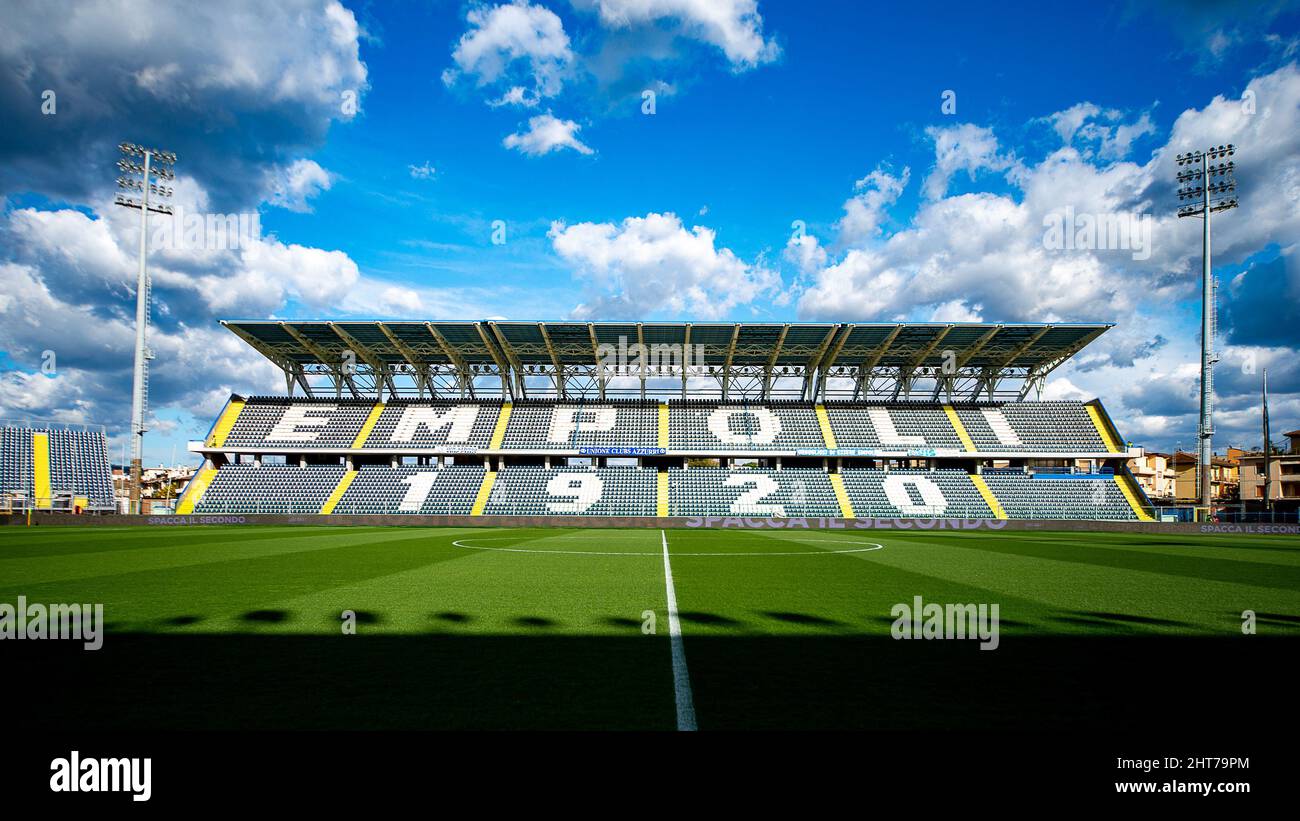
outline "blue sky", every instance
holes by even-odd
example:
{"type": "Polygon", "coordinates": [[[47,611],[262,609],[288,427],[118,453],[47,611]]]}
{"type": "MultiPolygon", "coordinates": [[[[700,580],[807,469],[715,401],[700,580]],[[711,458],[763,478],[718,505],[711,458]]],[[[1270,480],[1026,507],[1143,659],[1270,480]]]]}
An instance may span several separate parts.
{"type": "Polygon", "coordinates": [[[115,35],[140,29],[133,12],[94,2],[18,10],[13,41],[0,45],[0,103],[15,116],[0,140],[2,415],[103,423],[119,443],[129,414],[130,330],[135,254],[130,214],[111,207],[114,145],[125,138],[178,152],[177,204],[194,212],[258,214],[263,237],[240,251],[176,248],[152,255],[156,300],[153,462],[204,432],[228,392],[283,391],[277,375],[215,323],[225,317],[593,318],[612,319],[1110,321],[1118,326],[1049,383],[1048,396],[1104,399],[1129,439],[1156,448],[1190,445],[1195,425],[1199,228],[1173,217],[1173,154],[1221,141],[1240,144],[1242,207],[1216,223],[1216,266],[1221,282],[1220,445],[1258,442],[1258,371],[1270,368],[1275,430],[1300,427],[1300,267],[1293,249],[1300,234],[1300,11],[1295,3],[1032,7],[985,10],[966,4],[806,4],[721,0],[589,0],[499,3],[348,3],[298,0],[276,6],[152,12],[144,49],[115,35]],[[1043,217],[1063,210],[1149,219],[1150,247],[1142,260],[1123,249],[1065,251],[1044,247],[1043,217]],[[36,373],[47,349],[62,363],[52,377],[36,373]],[[492,221],[505,222],[505,244],[491,243],[492,221]],[[654,114],[642,112],[645,90],[656,92],[654,114]],[[57,112],[42,111],[45,91],[55,92],[57,112]]]}

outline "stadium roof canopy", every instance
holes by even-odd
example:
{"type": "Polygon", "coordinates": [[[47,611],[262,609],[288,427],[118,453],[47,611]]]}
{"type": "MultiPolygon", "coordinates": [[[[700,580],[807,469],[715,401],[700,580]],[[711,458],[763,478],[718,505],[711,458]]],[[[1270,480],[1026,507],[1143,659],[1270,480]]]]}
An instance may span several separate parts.
{"type": "Polygon", "coordinates": [[[230,320],[221,323],[283,370],[290,394],[298,388],[309,395],[476,397],[488,395],[509,398],[650,396],[719,397],[726,399],[899,399],[966,401],[1024,398],[1031,389],[1041,390],[1045,376],[1109,328],[1110,324],[611,322],[438,321],[322,321],[230,320]]]}

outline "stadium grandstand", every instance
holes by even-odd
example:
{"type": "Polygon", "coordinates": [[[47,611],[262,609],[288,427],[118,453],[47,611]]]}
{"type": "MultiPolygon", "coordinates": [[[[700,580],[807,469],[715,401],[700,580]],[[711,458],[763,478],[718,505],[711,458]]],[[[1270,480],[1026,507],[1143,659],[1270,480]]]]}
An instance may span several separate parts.
{"type": "Polygon", "coordinates": [[[105,434],[102,427],[27,420],[0,420],[0,512],[46,511],[57,512],[108,512],[116,509],[105,434]]]}
{"type": "Polygon", "coordinates": [[[681,516],[1004,518],[1151,520],[1151,505],[1124,466],[1132,454],[1099,401],[1040,401],[1046,376],[1111,327],[1104,324],[883,323],[664,323],[433,321],[224,321],[226,327],[283,371],[285,396],[232,396],[204,440],[189,445],[205,462],[180,499],[177,513],[397,514],[662,517],[681,516]]]}

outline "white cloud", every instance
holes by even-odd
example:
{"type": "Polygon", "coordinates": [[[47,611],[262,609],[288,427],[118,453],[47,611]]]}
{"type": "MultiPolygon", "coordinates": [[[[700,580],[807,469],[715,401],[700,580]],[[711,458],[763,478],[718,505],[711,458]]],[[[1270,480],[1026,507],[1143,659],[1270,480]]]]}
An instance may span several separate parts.
{"type": "Polygon", "coordinates": [[[811,234],[792,235],[783,251],[783,256],[795,265],[801,273],[810,273],[824,266],[828,259],[828,252],[821,246],[817,237],[811,234]]]}
{"type": "Polygon", "coordinates": [[[591,300],[574,308],[575,316],[604,318],[642,316],[660,311],[712,319],[726,315],[732,308],[752,302],[761,295],[774,293],[781,283],[778,275],[758,264],[745,263],[728,248],[716,248],[714,231],[704,226],[685,227],[675,213],[651,213],[643,217],[628,217],[620,223],[581,223],[570,226],[555,222],[549,233],[556,254],[575,266],[575,274],[590,285],[593,292],[591,300]]]}
{"type": "Polygon", "coordinates": [[[307,201],[332,187],[333,175],[314,161],[307,159],[298,159],[286,167],[278,167],[268,174],[268,191],[266,200],[269,204],[297,212],[309,212],[313,210],[307,201]]]}
{"type": "MultiPolygon", "coordinates": [[[[6,284],[0,303],[0,347],[16,367],[0,375],[10,393],[0,397],[0,411],[62,421],[97,423],[119,430],[126,425],[134,334],[134,291],[138,221],[105,198],[90,204],[91,215],[69,208],[52,211],[21,207],[0,215],[0,280],[6,284]],[[29,373],[39,368],[44,350],[55,351],[57,371],[53,379],[29,373]]],[[[238,249],[167,248],[150,254],[154,304],[149,343],[156,355],[151,368],[151,407],[157,412],[210,415],[231,390],[269,392],[284,390],[277,369],[215,321],[227,316],[268,317],[291,311],[327,315],[427,315],[432,304],[471,305],[475,295],[419,289],[402,283],[363,277],[354,261],[343,252],[281,242],[273,236],[253,238],[238,249]]],[[[207,193],[190,179],[177,180],[176,205],[199,213],[206,208],[207,193]]]]}
{"type": "Polygon", "coordinates": [[[882,167],[877,167],[874,171],[856,182],[854,188],[858,193],[844,203],[844,215],[839,223],[840,241],[846,245],[852,245],[875,239],[880,232],[880,228],[886,217],[886,209],[896,201],[910,180],[910,168],[905,167],[900,175],[894,176],[882,167]]]}
{"type": "Polygon", "coordinates": [[[925,132],[935,143],[935,166],[924,182],[922,191],[928,199],[938,199],[946,195],[951,177],[959,171],[966,171],[972,181],[979,170],[1005,171],[1014,167],[1014,158],[1001,155],[998,151],[998,142],[991,129],[968,123],[950,127],[928,127],[925,132]]]}
{"type": "Polygon", "coordinates": [[[523,86],[512,86],[499,97],[488,101],[488,105],[493,108],[497,108],[505,106],[517,106],[525,108],[532,108],[537,106],[540,101],[538,97],[529,95],[528,91],[523,86]]]}
{"type": "Polygon", "coordinates": [[[1047,118],[1063,142],[1068,145],[1085,122],[1101,114],[1101,109],[1093,103],[1083,102],[1074,105],[1065,110],[1051,115],[1047,118]]]}
{"type": "Polygon", "coordinates": [[[594,153],[592,149],[577,138],[577,133],[582,128],[575,121],[558,119],[549,113],[529,118],[527,131],[509,135],[502,142],[506,148],[518,150],[527,155],[538,156],[567,148],[588,155],[594,153]]]}
{"type": "MultiPolygon", "coordinates": [[[[1175,123],[1167,143],[1143,165],[1127,161],[1100,162],[1071,147],[1060,148],[1032,165],[1008,159],[990,130],[969,125],[935,131],[936,173],[941,179],[960,169],[1014,168],[1008,193],[972,193],[924,200],[908,224],[867,248],[853,248],[824,267],[800,301],[800,312],[808,318],[875,318],[926,310],[959,296],[969,305],[981,304],[983,316],[1001,321],[1110,320],[1131,318],[1144,304],[1158,306],[1195,295],[1199,247],[1197,226],[1178,220],[1167,205],[1173,185],[1173,155],[1196,147],[1231,141],[1250,148],[1251,162],[1239,163],[1238,184],[1251,198],[1281,206],[1254,210],[1248,220],[1233,212],[1216,221],[1216,263],[1239,262],[1284,237],[1300,236],[1300,71],[1292,65],[1250,82],[1260,107],[1254,115],[1247,114],[1240,101],[1218,97],[1203,109],[1185,111],[1175,123]],[[1126,250],[1058,251],[1044,247],[1044,218],[1070,206],[1082,214],[1147,214],[1152,222],[1152,256],[1138,261],[1126,250]]],[[[947,190],[946,182],[931,191],[947,190]]]]}
{"type": "Polygon", "coordinates": [[[933,322],[982,322],[981,305],[969,306],[961,299],[955,299],[937,305],[927,320],[933,322]]]}
{"type": "Polygon", "coordinates": [[[427,161],[420,165],[416,165],[412,164],[408,166],[409,175],[412,179],[423,180],[430,180],[434,178],[436,174],[436,169],[427,161]]]}
{"type": "Polygon", "coordinates": [[[763,21],[758,12],[756,0],[575,0],[575,6],[597,10],[601,24],[611,29],[664,22],[675,23],[677,34],[717,46],[722,51],[735,70],[746,70],[777,59],[781,50],[774,40],[763,38],[763,21]]]}
{"type": "MultiPolygon", "coordinates": [[[[1287,240],[1300,235],[1300,70],[1290,65],[1249,81],[1255,113],[1238,98],[1221,96],[1179,115],[1166,139],[1144,163],[1124,160],[1135,138],[1150,131],[1149,119],[1082,104],[1050,118],[1068,143],[1034,163],[1011,158],[988,129],[934,130],[936,165],[929,196],[902,227],[830,257],[811,277],[798,302],[799,318],[815,320],[955,320],[978,317],[988,322],[1099,321],[1117,325],[1049,378],[1048,396],[1083,394],[1103,397],[1125,436],[1164,448],[1178,436],[1189,447],[1195,427],[1195,385],[1199,352],[1196,333],[1179,306],[1196,303],[1199,293],[1200,225],[1173,215],[1174,154],[1228,142],[1241,146],[1236,175],[1243,202],[1270,204],[1220,215],[1215,221],[1216,266],[1236,266],[1282,242],[1284,259],[1222,283],[1221,300],[1240,309],[1242,328],[1224,323],[1220,345],[1224,360],[1215,383],[1220,394],[1219,443],[1258,440],[1258,375],[1241,376],[1241,361],[1253,351],[1257,368],[1269,367],[1280,414],[1300,406],[1300,370],[1283,367],[1295,358],[1295,323],[1256,321],[1265,311],[1287,316],[1277,299],[1290,293],[1287,240]],[[1127,250],[1052,250],[1044,242],[1044,218],[1069,207],[1081,214],[1145,215],[1151,222],[1151,257],[1142,261],[1127,250]],[[953,173],[998,170],[1006,192],[948,195],[947,180],[953,173]],[[1234,333],[1251,346],[1231,345],[1234,333]]],[[[1232,309],[1220,317],[1237,319],[1232,309]]]]}
{"type": "Polygon", "coordinates": [[[1045,118],[1052,126],[1065,145],[1072,145],[1077,141],[1088,157],[1094,153],[1102,159],[1121,160],[1128,156],[1135,141],[1143,136],[1155,134],[1156,129],[1149,113],[1143,112],[1133,123],[1119,123],[1123,113],[1115,109],[1104,110],[1092,103],[1083,102],[1045,118]]]}
{"type": "Polygon", "coordinates": [[[511,86],[497,102],[516,102],[525,104],[527,98],[521,83],[510,81],[524,76],[529,80],[533,97],[552,97],[559,93],[574,58],[562,21],[555,13],[540,5],[533,5],[524,0],[517,0],[510,4],[472,8],[466,16],[471,28],[460,38],[451,56],[457,68],[444,71],[443,81],[452,86],[461,75],[473,77],[480,88],[506,80],[511,86]]]}
{"type": "Polygon", "coordinates": [[[157,141],[180,155],[179,171],[199,175],[224,209],[243,207],[262,195],[266,174],[280,156],[300,156],[321,143],[331,122],[352,120],[367,86],[368,72],[358,53],[361,31],[353,14],[336,0],[293,0],[269,5],[257,0],[232,0],[218,5],[142,4],[95,0],[53,0],[7,6],[0,44],[0,110],[6,111],[5,162],[0,164],[0,190],[46,191],[66,196],[89,196],[102,185],[103,171],[123,134],[144,142],[157,141]],[[47,88],[58,90],[58,129],[52,129],[37,107],[26,104],[47,88]]]}

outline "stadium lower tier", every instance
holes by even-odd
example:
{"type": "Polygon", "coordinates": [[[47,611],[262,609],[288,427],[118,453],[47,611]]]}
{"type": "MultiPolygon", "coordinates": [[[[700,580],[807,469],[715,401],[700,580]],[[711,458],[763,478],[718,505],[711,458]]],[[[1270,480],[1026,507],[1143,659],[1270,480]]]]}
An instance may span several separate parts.
{"type": "Polygon", "coordinates": [[[17,506],[39,509],[112,509],[114,505],[113,486],[105,436],[102,431],[40,426],[0,425],[0,496],[6,508],[17,506]]]}
{"type": "Polygon", "coordinates": [[[666,471],[635,467],[572,467],[508,466],[494,472],[480,466],[364,466],[352,472],[340,465],[298,467],[234,465],[202,470],[183,496],[179,513],[408,514],[551,516],[684,516],[915,518],[1019,518],[1131,520],[1148,518],[1141,495],[1127,475],[1038,473],[998,471],[982,475],[952,469],[918,470],[847,469],[837,474],[811,468],[672,468],[666,471]]]}
{"type": "Polygon", "coordinates": [[[233,396],[204,443],[207,450],[258,452],[345,450],[400,452],[439,450],[443,452],[580,452],[585,450],[690,453],[796,453],[866,451],[895,453],[1118,454],[1127,450],[1099,404],[1070,401],[968,404],[807,402],[629,401],[622,402],[394,400],[383,403],[357,399],[334,400],[233,396]]]}

